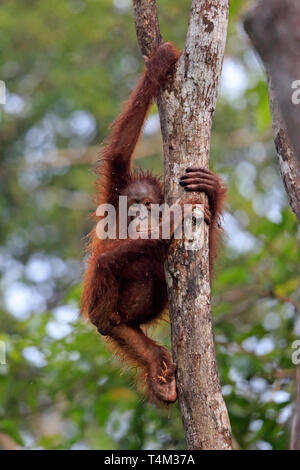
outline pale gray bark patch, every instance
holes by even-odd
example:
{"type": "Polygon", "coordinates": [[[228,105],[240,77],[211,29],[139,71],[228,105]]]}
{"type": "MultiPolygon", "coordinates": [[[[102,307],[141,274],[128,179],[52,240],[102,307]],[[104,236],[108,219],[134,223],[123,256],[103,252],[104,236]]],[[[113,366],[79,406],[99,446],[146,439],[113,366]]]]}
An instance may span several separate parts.
{"type": "MultiPolygon", "coordinates": [[[[169,295],[173,357],[177,367],[177,383],[178,395],[188,448],[193,449],[232,449],[231,430],[227,411],[222,395],[217,366],[211,312],[210,287],[208,255],[208,229],[205,225],[204,242],[198,251],[185,251],[185,241],[174,241],[170,248],[166,265],[166,276],[169,295]]],[[[190,17],[185,47],[179,60],[174,79],[160,95],[157,101],[160,116],[163,142],[165,169],[165,199],[170,205],[180,197],[186,200],[187,196],[179,185],[179,178],[189,166],[209,167],[209,160],[212,119],[215,108],[227,33],[229,0],[192,0],[190,17]]],[[[134,0],[135,21],[138,40],[143,54],[150,55],[160,38],[155,0],[134,0]]],[[[204,202],[205,195],[192,195],[198,202],[204,202]]]]}

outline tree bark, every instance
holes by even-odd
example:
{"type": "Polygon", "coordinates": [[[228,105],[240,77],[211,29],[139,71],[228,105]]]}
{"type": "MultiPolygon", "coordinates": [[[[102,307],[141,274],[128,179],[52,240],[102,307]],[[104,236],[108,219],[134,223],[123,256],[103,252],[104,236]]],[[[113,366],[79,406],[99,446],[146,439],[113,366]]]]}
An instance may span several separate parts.
{"type": "MultiPolygon", "coordinates": [[[[170,249],[166,265],[166,275],[169,296],[173,355],[177,368],[177,389],[188,449],[231,449],[231,430],[227,411],[222,395],[217,366],[211,312],[210,287],[208,255],[208,227],[204,224],[204,240],[197,239],[193,251],[187,250],[187,240],[175,240],[170,249]]],[[[179,60],[173,82],[160,95],[157,102],[160,116],[163,141],[165,169],[165,200],[170,205],[179,199],[186,197],[178,183],[186,168],[192,166],[209,167],[209,159],[212,119],[215,108],[226,40],[229,4],[229,0],[192,0],[190,18],[185,47],[179,60]]],[[[135,21],[138,40],[143,55],[149,55],[160,39],[155,0],[134,0],[135,21]]]]}
{"type": "MultiPolygon", "coordinates": [[[[275,144],[278,157],[280,171],[291,208],[295,214],[300,227],[300,140],[299,134],[300,116],[299,107],[292,103],[291,98],[292,91],[291,84],[296,78],[300,79],[300,36],[299,32],[300,12],[300,2],[292,0],[265,0],[262,5],[260,1],[247,16],[245,20],[245,28],[254,46],[264,62],[267,72],[270,109],[275,144]]],[[[297,395],[291,429],[290,450],[300,450],[300,368],[298,367],[296,375],[297,395]]]]}
{"type": "Polygon", "coordinates": [[[300,165],[290,144],[289,137],[274,92],[272,84],[272,79],[269,73],[268,80],[269,98],[274,138],[276,148],[278,157],[280,171],[290,205],[298,220],[299,225],[300,223],[300,165]]]}
{"type": "Polygon", "coordinates": [[[299,30],[300,18],[300,4],[299,0],[264,0],[258,2],[251,12],[247,16],[245,23],[245,28],[255,47],[262,58],[272,78],[274,94],[278,102],[281,113],[286,124],[289,137],[294,151],[299,162],[300,162],[300,137],[299,133],[300,123],[300,105],[293,102],[292,97],[295,90],[292,85],[298,81],[297,89],[300,85],[300,34],[299,30]]]}

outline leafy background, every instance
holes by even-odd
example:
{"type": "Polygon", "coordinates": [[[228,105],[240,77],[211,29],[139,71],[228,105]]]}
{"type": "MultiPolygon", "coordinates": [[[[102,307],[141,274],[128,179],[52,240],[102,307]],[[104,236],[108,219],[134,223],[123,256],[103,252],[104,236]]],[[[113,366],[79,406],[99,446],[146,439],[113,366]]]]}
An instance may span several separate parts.
{"type": "MultiPolygon", "coordinates": [[[[127,0],[56,0],[49,2],[30,0],[3,0],[1,4],[0,29],[0,79],[6,83],[8,101],[0,107],[0,207],[1,211],[0,254],[1,281],[0,286],[0,344],[2,349],[0,371],[0,444],[1,448],[82,449],[185,449],[184,436],[177,404],[168,410],[161,410],[144,401],[134,386],[134,371],[123,371],[91,326],[77,316],[84,260],[85,237],[91,227],[89,215],[92,209],[93,176],[92,165],[97,159],[97,146],[107,134],[109,124],[117,115],[122,101],[134,86],[142,63],[135,37],[131,2],[127,0]]],[[[228,204],[225,215],[225,239],[213,287],[214,320],[220,374],[237,449],[283,449],[287,447],[292,407],[295,394],[295,368],[291,360],[293,342],[299,334],[300,326],[297,320],[297,291],[299,284],[299,256],[296,219],[289,207],[279,173],[272,139],[265,78],[261,65],[252,51],[241,25],[242,15],[251,5],[251,1],[235,2],[231,5],[229,33],[217,111],[215,115],[211,162],[212,168],[223,176],[229,186],[228,204]]],[[[183,47],[187,26],[190,0],[158,2],[163,37],[183,47]]],[[[158,133],[157,111],[154,106],[146,126],[144,142],[148,142],[147,156],[137,161],[138,165],[162,173],[161,152],[155,137],[158,133]]],[[[170,342],[168,325],[163,324],[154,332],[166,345],[170,342]]]]}

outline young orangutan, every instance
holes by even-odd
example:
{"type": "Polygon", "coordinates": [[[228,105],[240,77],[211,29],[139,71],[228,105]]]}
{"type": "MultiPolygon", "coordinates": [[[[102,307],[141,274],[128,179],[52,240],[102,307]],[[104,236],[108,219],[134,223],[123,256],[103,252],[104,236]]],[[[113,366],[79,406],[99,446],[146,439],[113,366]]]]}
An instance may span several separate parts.
{"type": "MultiPolygon", "coordinates": [[[[134,363],[143,374],[150,398],[161,403],[171,403],[176,401],[175,366],[168,350],[152,340],[142,331],[141,326],[157,320],[167,304],[167,291],[164,273],[164,261],[169,240],[157,239],[98,239],[95,228],[90,235],[88,267],[85,274],[82,307],[101,335],[108,336],[120,352],[129,362],[134,363]]],[[[142,204],[149,210],[152,204],[162,204],[164,199],[162,186],[160,180],[152,174],[132,171],[132,157],[148,110],[153,100],[171,78],[180,52],[170,43],[161,43],[151,58],[146,63],[146,68],[120,115],[112,126],[112,130],[102,154],[97,171],[96,205],[107,203],[112,204],[118,213],[119,196],[128,196],[128,208],[133,204],[142,204]]],[[[206,193],[209,201],[209,207],[205,206],[205,221],[210,225],[210,264],[214,257],[214,239],[219,227],[218,220],[225,194],[225,189],[219,177],[210,171],[202,168],[188,168],[181,178],[180,183],[186,191],[196,191],[206,193]]]]}

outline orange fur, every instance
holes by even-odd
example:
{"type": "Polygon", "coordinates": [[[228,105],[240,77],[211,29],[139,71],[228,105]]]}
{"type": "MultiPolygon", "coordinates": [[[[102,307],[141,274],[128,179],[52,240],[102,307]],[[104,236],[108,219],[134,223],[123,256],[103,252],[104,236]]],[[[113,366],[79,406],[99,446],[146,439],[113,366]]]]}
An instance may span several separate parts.
{"type": "MultiPolygon", "coordinates": [[[[167,242],[161,239],[131,239],[101,240],[97,237],[95,229],[90,234],[88,250],[90,254],[84,280],[84,287],[82,299],[82,311],[88,314],[91,321],[102,335],[106,336],[117,352],[125,361],[136,366],[145,384],[148,396],[154,401],[166,404],[176,401],[175,368],[169,351],[148,337],[141,328],[141,325],[148,325],[159,318],[167,305],[167,289],[164,274],[164,262],[166,254],[167,242]]],[[[153,100],[171,77],[180,52],[170,43],[162,43],[157,48],[153,56],[147,63],[147,67],[125,105],[122,112],[113,124],[110,135],[102,151],[97,171],[96,194],[95,202],[97,206],[104,203],[111,203],[118,210],[118,196],[130,194],[134,199],[143,189],[154,203],[162,204],[163,200],[163,189],[159,179],[148,173],[132,173],[132,158],[149,108],[153,100]]],[[[210,172],[196,169],[188,181],[182,182],[186,190],[196,190],[208,194],[211,215],[208,222],[211,224],[210,239],[211,266],[218,230],[218,219],[225,193],[220,179],[210,172]]]]}

